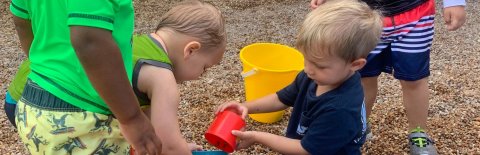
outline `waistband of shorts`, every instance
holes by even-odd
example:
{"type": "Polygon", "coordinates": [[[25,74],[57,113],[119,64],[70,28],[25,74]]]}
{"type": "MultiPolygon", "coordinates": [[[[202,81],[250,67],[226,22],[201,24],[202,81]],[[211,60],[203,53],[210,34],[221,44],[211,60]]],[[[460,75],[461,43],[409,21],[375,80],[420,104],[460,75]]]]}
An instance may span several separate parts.
{"type": "Polygon", "coordinates": [[[26,103],[27,105],[35,107],[41,109],[57,111],[68,112],[82,112],[86,110],[84,110],[72,105],[57,97],[47,91],[39,86],[39,85],[29,79],[28,79],[26,85],[22,94],[22,98],[20,100],[26,103]]]}
{"type": "Polygon", "coordinates": [[[410,10],[394,16],[390,16],[384,17],[383,22],[383,26],[386,27],[391,27],[398,26],[411,23],[413,22],[417,22],[420,20],[430,19],[432,22],[435,15],[435,4],[434,0],[429,0],[410,10]]]}

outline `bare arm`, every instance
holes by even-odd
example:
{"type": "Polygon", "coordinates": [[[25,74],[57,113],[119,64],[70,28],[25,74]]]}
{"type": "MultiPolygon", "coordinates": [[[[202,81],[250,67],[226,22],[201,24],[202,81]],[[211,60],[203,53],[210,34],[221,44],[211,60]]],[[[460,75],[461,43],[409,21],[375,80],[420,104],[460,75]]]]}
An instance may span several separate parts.
{"type": "Polygon", "coordinates": [[[266,96],[243,104],[233,101],[228,102],[223,104],[219,106],[215,112],[215,114],[217,114],[227,109],[234,110],[236,113],[241,115],[243,119],[245,119],[247,114],[263,113],[272,112],[273,112],[286,109],[288,106],[284,104],[279,100],[278,95],[274,93],[266,96]]]}
{"type": "Polygon", "coordinates": [[[27,56],[27,58],[29,54],[29,50],[34,36],[32,30],[31,22],[28,20],[22,18],[16,17],[18,16],[13,16],[13,19],[16,31],[20,41],[21,47],[23,51],[27,56]]]}
{"type": "Polygon", "coordinates": [[[248,112],[251,114],[260,113],[273,112],[286,109],[288,106],[284,104],[279,100],[278,95],[274,93],[258,99],[254,100],[250,102],[246,102],[245,105],[248,109],[248,112]]]}
{"type": "Polygon", "coordinates": [[[179,92],[174,75],[170,70],[149,65],[143,65],[140,71],[138,81],[138,87],[141,92],[146,92],[151,100],[151,122],[155,129],[157,135],[162,139],[168,139],[168,141],[164,141],[162,154],[192,154],[185,140],[181,134],[177,114],[180,98],[179,92]]]}
{"type": "Polygon", "coordinates": [[[123,135],[133,146],[140,155],[145,153],[154,154],[161,152],[161,143],[155,134],[154,130],[147,117],[141,111],[129,81],[124,65],[120,51],[112,36],[112,32],[104,29],[90,27],[76,26],[70,26],[71,37],[71,41],[76,53],[86,72],[90,81],[96,90],[109,107],[120,123],[123,135]]]}
{"type": "Polygon", "coordinates": [[[239,131],[235,131],[232,133],[242,140],[240,141],[237,149],[241,149],[246,148],[250,146],[255,143],[258,143],[264,145],[273,150],[280,153],[281,154],[304,155],[304,154],[308,155],[309,154],[301,145],[301,141],[296,139],[292,139],[282,136],[272,134],[263,132],[251,131],[247,131],[243,132],[239,131]]]}

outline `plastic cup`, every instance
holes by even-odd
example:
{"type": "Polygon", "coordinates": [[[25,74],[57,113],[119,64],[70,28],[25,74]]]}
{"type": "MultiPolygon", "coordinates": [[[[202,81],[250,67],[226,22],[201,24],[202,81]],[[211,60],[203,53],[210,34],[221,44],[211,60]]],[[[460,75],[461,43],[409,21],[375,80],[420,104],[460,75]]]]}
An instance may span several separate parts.
{"type": "Polygon", "coordinates": [[[232,130],[239,130],[245,126],[245,121],[241,118],[242,117],[234,112],[227,110],[225,110],[217,115],[215,119],[210,126],[205,134],[205,138],[206,138],[208,142],[219,149],[229,153],[231,153],[234,151],[236,144],[236,138],[237,137],[232,134],[232,130]]]}

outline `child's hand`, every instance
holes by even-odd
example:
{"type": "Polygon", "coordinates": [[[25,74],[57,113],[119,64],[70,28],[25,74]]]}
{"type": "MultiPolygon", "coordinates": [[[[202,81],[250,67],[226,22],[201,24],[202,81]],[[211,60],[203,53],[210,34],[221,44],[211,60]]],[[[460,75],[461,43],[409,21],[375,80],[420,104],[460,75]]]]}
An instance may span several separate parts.
{"type": "Polygon", "coordinates": [[[232,133],[234,135],[240,140],[237,142],[236,150],[244,149],[249,147],[255,143],[255,133],[257,132],[251,131],[245,131],[233,130],[232,133]]]}
{"type": "Polygon", "coordinates": [[[227,109],[232,110],[232,111],[237,113],[237,114],[241,115],[242,118],[245,119],[248,113],[248,108],[243,105],[240,103],[234,101],[230,101],[230,102],[225,103],[219,106],[215,112],[215,116],[216,115],[221,112],[227,109]]]}
{"type": "Polygon", "coordinates": [[[148,118],[142,113],[140,113],[129,121],[125,123],[120,123],[121,132],[127,141],[132,145],[136,152],[135,154],[141,155],[145,155],[147,154],[151,155],[162,154],[162,144],[160,138],[156,135],[153,127],[148,118]]]}
{"type": "Polygon", "coordinates": [[[450,7],[444,8],[443,13],[443,17],[447,27],[447,30],[452,31],[453,31],[461,27],[465,22],[466,17],[465,6],[454,6],[450,7]]]}
{"type": "Polygon", "coordinates": [[[312,10],[317,8],[317,7],[322,4],[327,0],[311,0],[310,7],[312,10]]]}
{"type": "Polygon", "coordinates": [[[203,150],[203,147],[199,145],[198,145],[195,143],[188,143],[188,148],[192,151],[199,151],[203,150]]]}

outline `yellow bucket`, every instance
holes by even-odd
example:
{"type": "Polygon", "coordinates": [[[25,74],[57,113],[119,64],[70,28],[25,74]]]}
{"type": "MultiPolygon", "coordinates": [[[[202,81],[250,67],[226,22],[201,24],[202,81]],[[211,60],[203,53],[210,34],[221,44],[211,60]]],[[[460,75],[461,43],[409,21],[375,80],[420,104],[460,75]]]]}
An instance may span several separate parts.
{"type": "MultiPolygon", "coordinates": [[[[246,101],[250,101],[276,92],[292,83],[296,76],[304,67],[304,62],[303,55],[295,49],[288,46],[270,43],[256,43],[244,47],[240,52],[240,56],[243,66],[242,76],[244,77],[244,81],[246,97],[246,101]]],[[[259,122],[266,123],[273,123],[279,121],[282,117],[285,111],[284,110],[275,112],[258,114],[249,114],[250,118],[259,122]]]]}

